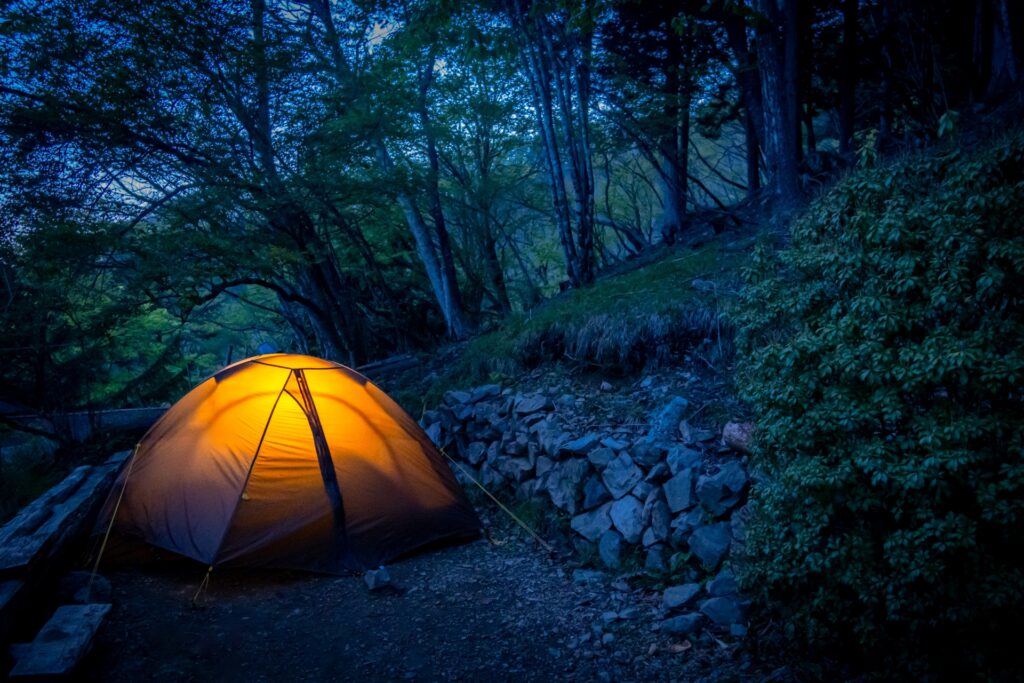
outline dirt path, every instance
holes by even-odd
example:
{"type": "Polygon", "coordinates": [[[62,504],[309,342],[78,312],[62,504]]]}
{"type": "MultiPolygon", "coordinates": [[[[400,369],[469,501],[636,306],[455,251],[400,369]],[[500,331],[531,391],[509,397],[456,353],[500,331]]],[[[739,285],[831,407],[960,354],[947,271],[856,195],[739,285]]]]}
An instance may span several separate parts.
{"type": "Polygon", "coordinates": [[[83,679],[93,681],[365,681],[419,680],[507,681],[672,680],[693,669],[696,652],[647,654],[652,643],[669,644],[650,631],[653,604],[641,602],[640,594],[582,580],[532,546],[513,541],[500,547],[479,541],[411,557],[388,568],[399,590],[371,595],[360,577],[328,577],[279,572],[215,572],[200,610],[189,606],[202,571],[195,566],[134,569],[107,574],[113,583],[114,608],[82,670],[83,679]]]}

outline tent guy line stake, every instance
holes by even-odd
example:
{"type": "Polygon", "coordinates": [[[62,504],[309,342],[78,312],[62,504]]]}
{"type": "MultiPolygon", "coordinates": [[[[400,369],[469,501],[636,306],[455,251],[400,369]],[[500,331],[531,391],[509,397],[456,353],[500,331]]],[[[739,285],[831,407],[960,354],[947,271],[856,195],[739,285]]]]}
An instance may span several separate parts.
{"type": "Polygon", "coordinates": [[[86,600],[88,601],[91,596],[91,587],[98,570],[99,565],[107,544],[121,502],[140,446],[141,442],[136,444],[128,463],[125,474],[125,478],[112,512],[109,524],[108,524],[86,587],[86,600]]]}
{"type": "Polygon", "coordinates": [[[539,543],[550,553],[556,553],[555,549],[543,539],[530,527],[499,500],[475,478],[467,472],[465,468],[448,454],[443,447],[437,446],[441,453],[450,461],[473,483],[478,487],[507,514],[519,525],[524,529],[539,543]]]}

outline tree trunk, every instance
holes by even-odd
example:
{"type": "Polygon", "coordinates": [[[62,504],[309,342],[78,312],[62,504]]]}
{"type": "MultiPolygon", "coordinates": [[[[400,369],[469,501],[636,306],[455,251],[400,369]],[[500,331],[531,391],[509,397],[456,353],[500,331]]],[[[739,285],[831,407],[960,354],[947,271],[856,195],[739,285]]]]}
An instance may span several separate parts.
{"type": "Polygon", "coordinates": [[[1004,89],[1019,82],[1019,72],[1018,59],[1015,47],[1013,29],[1010,17],[1010,8],[1007,0],[992,0],[993,7],[992,28],[990,47],[990,65],[988,86],[986,90],[986,99],[993,98],[1004,89]]]}
{"type": "Polygon", "coordinates": [[[456,339],[463,339],[469,333],[469,326],[466,320],[448,231],[440,195],[439,180],[439,159],[436,144],[436,137],[430,120],[427,102],[427,96],[432,79],[435,59],[430,55],[420,76],[420,83],[418,103],[418,113],[427,145],[428,166],[427,189],[429,208],[437,238],[441,261],[441,279],[444,300],[450,308],[451,314],[445,316],[449,335],[456,339]]]}
{"type": "Polygon", "coordinates": [[[859,0],[843,0],[843,40],[841,52],[841,63],[839,83],[840,104],[839,109],[839,154],[849,162],[853,162],[853,148],[857,63],[857,47],[856,42],[858,23],[859,0]]]}
{"type": "MultiPolygon", "coordinates": [[[[800,195],[797,161],[796,128],[797,123],[796,112],[791,109],[794,100],[785,90],[793,75],[793,58],[787,60],[781,28],[783,17],[775,0],[757,0],[757,7],[766,20],[759,27],[757,39],[764,117],[763,123],[765,158],[773,195],[782,209],[789,209],[796,204],[800,195]]],[[[788,7],[794,0],[785,0],[788,7]]]]}

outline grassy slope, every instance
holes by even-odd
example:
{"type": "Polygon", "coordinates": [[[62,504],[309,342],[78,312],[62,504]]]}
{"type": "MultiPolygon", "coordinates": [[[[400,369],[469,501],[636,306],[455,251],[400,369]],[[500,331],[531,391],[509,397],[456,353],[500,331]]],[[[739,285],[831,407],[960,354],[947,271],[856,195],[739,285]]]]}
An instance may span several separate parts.
{"type": "Polygon", "coordinates": [[[702,337],[712,332],[718,323],[718,315],[729,303],[738,281],[738,270],[745,257],[743,251],[728,250],[720,240],[694,250],[686,248],[663,249],[636,262],[626,263],[588,287],[562,293],[529,311],[511,315],[496,328],[448,350],[440,369],[419,383],[407,378],[390,382],[398,400],[406,405],[436,404],[446,390],[517,376],[523,369],[550,361],[564,360],[601,369],[614,375],[640,369],[653,358],[658,346],[673,345],[675,336],[692,333],[702,337]],[[717,291],[700,291],[692,285],[695,278],[717,283],[717,291]]]}

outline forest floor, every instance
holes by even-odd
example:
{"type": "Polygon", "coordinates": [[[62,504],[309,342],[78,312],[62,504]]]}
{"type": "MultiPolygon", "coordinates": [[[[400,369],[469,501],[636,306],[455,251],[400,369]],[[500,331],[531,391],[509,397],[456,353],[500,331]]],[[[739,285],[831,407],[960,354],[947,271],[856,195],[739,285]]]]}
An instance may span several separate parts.
{"type": "Polygon", "coordinates": [[[115,571],[107,575],[112,582],[114,607],[79,675],[86,681],[275,681],[279,680],[442,681],[624,681],[729,680],[745,677],[750,658],[716,644],[661,637],[650,629],[651,599],[624,580],[568,567],[533,544],[512,538],[498,546],[482,540],[436,549],[399,561],[389,567],[395,588],[371,593],[360,576],[334,577],[288,572],[215,571],[197,609],[190,604],[203,572],[200,566],[183,564],[115,571]]]}

